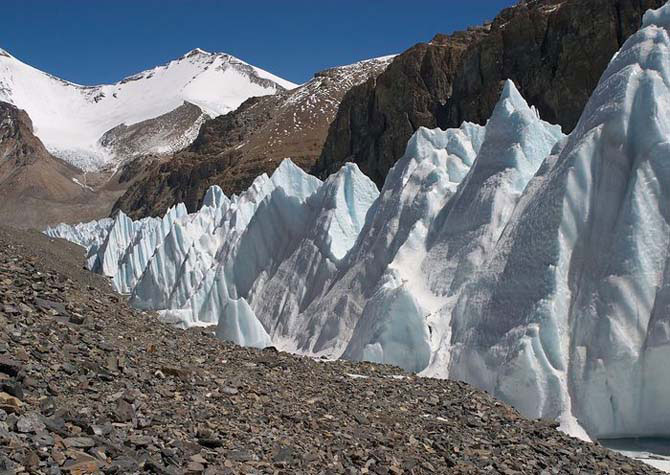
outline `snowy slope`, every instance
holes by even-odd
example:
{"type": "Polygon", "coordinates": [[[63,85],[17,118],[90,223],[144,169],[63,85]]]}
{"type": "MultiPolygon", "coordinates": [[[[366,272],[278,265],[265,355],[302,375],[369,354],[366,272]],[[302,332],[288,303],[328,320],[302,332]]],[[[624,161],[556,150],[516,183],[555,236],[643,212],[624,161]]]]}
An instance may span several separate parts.
{"type": "Polygon", "coordinates": [[[100,227],[58,228],[47,233],[90,244],[102,270],[113,277],[118,290],[131,290],[135,305],[160,310],[164,318],[184,326],[214,324],[220,337],[253,346],[274,345],[295,352],[391,363],[427,375],[465,380],[518,407],[526,416],[556,418],[569,433],[583,438],[657,437],[670,435],[670,270],[670,123],[665,115],[670,108],[670,5],[645,15],[643,28],[628,40],[609,65],[573,133],[566,138],[557,127],[542,121],[509,80],[486,127],[466,123],[456,130],[417,130],[378,195],[370,181],[352,164],[322,183],[285,161],[271,178],[261,175],[247,192],[229,199],[213,187],[199,213],[166,218],[171,228],[154,239],[148,224],[118,216],[100,245],[100,227]],[[150,255],[150,259],[125,258],[128,254],[150,255]]]}
{"type": "Polygon", "coordinates": [[[140,73],[111,85],[82,86],[59,79],[25,64],[4,51],[0,52],[0,101],[8,102],[26,111],[32,119],[36,134],[52,153],[86,169],[98,169],[113,159],[99,142],[104,133],[122,124],[127,126],[164,115],[183,105],[185,101],[197,106],[206,114],[212,117],[230,112],[250,97],[270,94],[295,87],[295,85],[231,56],[221,53],[210,53],[197,49],[164,65],[140,73]]]}

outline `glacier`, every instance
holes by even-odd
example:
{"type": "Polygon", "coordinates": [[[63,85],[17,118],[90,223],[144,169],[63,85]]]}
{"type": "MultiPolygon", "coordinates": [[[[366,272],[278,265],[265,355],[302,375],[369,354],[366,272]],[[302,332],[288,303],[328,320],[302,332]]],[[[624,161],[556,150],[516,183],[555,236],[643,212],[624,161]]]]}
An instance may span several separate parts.
{"type": "Polygon", "coordinates": [[[110,277],[115,290],[130,295],[131,302],[139,308],[157,310],[163,319],[180,326],[216,325],[216,335],[243,345],[264,347],[272,344],[271,336],[286,337],[291,334],[292,320],[300,311],[321,294],[354,243],[366,219],[367,212],[378,196],[377,187],[354,165],[348,165],[324,182],[304,172],[289,160],[284,160],[271,177],[259,176],[245,193],[229,198],[216,186],[209,189],[200,210],[189,215],[182,204],[172,207],[163,218],[145,218],[135,222],[120,211],[113,219],[73,226],[61,225],[47,230],[47,235],[69,239],[87,247],[89,268],[110,277]]]}
{"type": "Polygon", "coordinates": [[[110,277],[115,288],[139,308],[158,311],[162,320],[182,327],[211,326],[220,338],[253,347],[269,346],[306,355],[390,363],[427,376],[464,380],[515,406],[528,417],[557,419],[565,431],[582,438],[667,437],[670,431],[670,238],[670,119],[670,5],[645,14],[642,28],[624,44],[603,75],[574,131],[568,136],[540,118],[511,81],[504,82],[499,102],[485,126],[468,123],[450,130],[420,128],[410,139],[403,157],[392,168],[381,191],[352,163],[322,182],[285,160],[272,176],[260,175],[246,192],[229,198],[216,186],[208,190],[200,210],[188,215],[182,204],[171,208],[164,217],[133,221],[123,214],[98,222],[51,228],[44,232],[86,246],[88,267],[110,277]]]}

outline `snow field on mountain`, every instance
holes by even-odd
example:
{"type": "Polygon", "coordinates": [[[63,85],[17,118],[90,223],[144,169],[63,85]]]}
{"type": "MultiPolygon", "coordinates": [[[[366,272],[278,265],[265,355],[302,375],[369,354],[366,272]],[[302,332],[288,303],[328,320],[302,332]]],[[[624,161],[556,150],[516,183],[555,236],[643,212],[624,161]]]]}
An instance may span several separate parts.
{"type": "Polygon", "coordinates": [[[272,94],[284,89],[292,89],[295,85],[225,54],[215,54],[195,50],[169,63],[135,75],[114,84],[95,86],[82,86],[59,79],[25,64],[10,55],[0,55],[0,100],[11,103],[27,112],[33,123],[35,132],[50,152],[86,170],[94,170],[106,165],[114,158],[99,142],[104,133],[121,124],[130,125],[165,114],[177,108],[187,101],[201,108],[204,114],[214,117],[234,110],[245,100],[251,97],[272,94]]]}

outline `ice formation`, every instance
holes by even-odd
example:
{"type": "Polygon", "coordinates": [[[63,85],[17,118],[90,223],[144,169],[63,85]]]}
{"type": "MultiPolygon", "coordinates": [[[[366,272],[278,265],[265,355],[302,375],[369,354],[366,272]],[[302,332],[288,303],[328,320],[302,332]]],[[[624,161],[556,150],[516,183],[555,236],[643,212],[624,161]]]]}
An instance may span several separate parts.
{"type": "Polygon", "coordinates": [[[159,310],[164,319],[182,325],[215,325],[218,336],[252,346],[274,345],[293,352],[392,363],[425,375],[463,379],[518,407],[527,416],[559,419],[564,430],[581,437],[668,436],[670,424],[670,241],[670,120],[670,5],[645,15],[642,29],[628,40],[609,65],[573,133],[566,138],[557,127],[542,121],[509,80],[486,127],[468,124],[447,131],[418,129],[380,191],[352,164],[322,183],[285,160],[271,178],[260,176],[246,193],[228,199],[217,187],[209,191],[202,210],[189,216],[178,206],[161,220],[132,221],[123,215],[102,223],[50,229],[47,233],[80,242],[90,249],[91,261],[140,307],[159,310]]]}
{"type": "Polygon", "coordinates": [[[78,242],[89,249],[89,267],[110,277],[116,290],[130,294],[131,302],[141,308],[158,310],[165,320],[182,326],[217,325],[216,333],[221,337],[245,345],[266,347],[272,343],[272,335],[281,338],[291,335],[292,321],[299,312],[324,291],[326,283],[336,272],[364,225],[368,209],[379,195],[376,186],[353,165],[349,165],[323,183],[295,166],[290,160],[285,160],[270,178],[260,175],[246,192],[229,200],[217,186],[207,191],[201,210],[188,216],[182,204],[172,208],[162,219],[148,218],[135,222],[122,213],[99,224],[84,224],[70,227],[63,225],[47,230],[48,235],[78,242]]]}

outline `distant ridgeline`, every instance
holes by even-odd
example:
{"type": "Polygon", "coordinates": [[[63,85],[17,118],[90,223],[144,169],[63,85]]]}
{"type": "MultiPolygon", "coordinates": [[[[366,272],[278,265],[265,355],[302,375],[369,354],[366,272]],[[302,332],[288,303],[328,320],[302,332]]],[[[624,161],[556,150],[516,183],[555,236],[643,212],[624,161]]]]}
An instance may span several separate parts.
{"type": "Polygon", "coordinates": [[[0,101],[8,102],[27,112],[33,122],[37,136],[52,154],[86,171],[96,171],[117,166],[125,160],[141,155],[173,153],[190,144],[196,137],[204,119],[232,111],[248,98],[276,93],[297,86],[225,53],[210,53],[197,49],[166,64],[134,75],[114,84],[91,86],[83,86],[66,81],[36,69],[5,53],[0,55],[0,101]]]}

